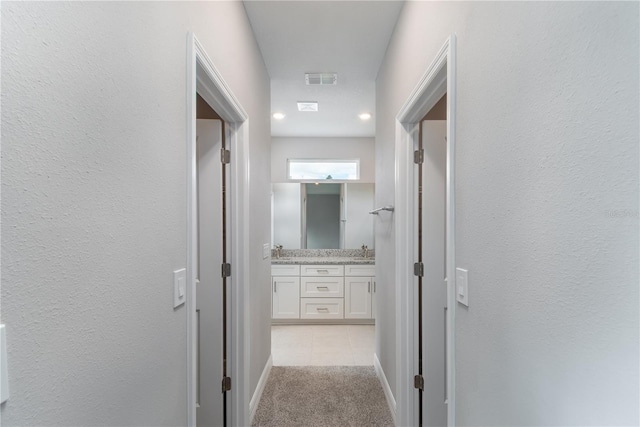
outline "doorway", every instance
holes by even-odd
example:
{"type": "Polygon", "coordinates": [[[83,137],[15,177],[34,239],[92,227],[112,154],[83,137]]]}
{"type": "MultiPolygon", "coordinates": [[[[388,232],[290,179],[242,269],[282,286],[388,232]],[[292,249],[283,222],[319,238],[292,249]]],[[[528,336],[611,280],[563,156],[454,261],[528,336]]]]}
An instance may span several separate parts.
{"type": "Polygon", "coordinates": [[[247,374],[249,362],[249,312],[243,309],[245,302],[249,300],[246,279],[248,275],[248,155],[248,116],[233,94],[193,33],[188,33],[187,80],[187,284],[186,300],[187,320],[187,426],[194,427],[201,424],[197,416],[205,417],[204,423],[218,425],[249,425],[249,378],[247,374]],[[217,117],[205,120],[218,123],[198,124],[197,110],[199,96],[217,117]],[[207,352],[209,375],[219,378],[205,384],[199,381],[204,362],[202,352],[207,352]],[[198,292],[198,282],[204,274],[213,284],[212,295],[198,292]],[[201,299],[226,302],[227,313],[221,304],[219,312],[204,313],[208,302],[201,299]],[[209,386],[216,397],[208,400],[210,406],[201,411],[209,386]],[[199,320],[203,332],[209,327],[207,342],[199,339],[199,320]],[[200,197],[199,184],[201,190],[212,189],[206,197],[200,197]],[[200,262],[200,250],[208,257],[200,262]],[[205,166],[215,165],[215,169],[207,171],[205,166]],[[203,210],[213,208],[215,213],[203,210]],[[204,215],[208,221],[199,221],[204,215]],[[210,233],[205,239],[203,233],[210,233]]]}
{"type": "Polygon", "coordinates": [[[395,193],[397,222],[396,237],[396,283],[407,285],[396,287],[397,368],[398,380],[397,412],[399,425],[455,425],[455,287],[455,205],[454,201],[455,153],[455,35],[450,35],[396,117],[396,170],[402,171],[397,176],[395,193]],[[446,121],[438,125],[421,123],[425,117],[446,93],[446,121]],[[420,243],[419,234],[422,230],[428,239],[420,243]],[[421,189],[426,199],[421,204],[418,195],[421,189]],[[422,177],[416,164],[423,165],[425,173],[422,177]],[[420,219],[426,225],[421,231],[420,219]]]}

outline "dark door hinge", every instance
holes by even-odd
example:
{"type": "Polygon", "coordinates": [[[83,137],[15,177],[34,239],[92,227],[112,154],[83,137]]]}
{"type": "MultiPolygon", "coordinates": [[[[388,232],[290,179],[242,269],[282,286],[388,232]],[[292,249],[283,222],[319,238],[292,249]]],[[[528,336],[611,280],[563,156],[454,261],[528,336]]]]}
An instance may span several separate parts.
{"type": "Polygon", "coordinates": [[[223,377],[222,382],[222,391],[223,393],[227,391],[231,390],[231,378],[229,377],[223,377]]]}
{"type": "Polygon", "coordinates": [[[424,150],[422,149],[418,150],[415,150],[414,153],[414,163],[417,164],[422,164],[424,160],[424,150]]]}
{"type": "Polygon", "coordinates": [[[414,275],[417,276],[421,277],[424,276],[424,264],[421,262],[416,262],[418,263],[414,263],[414,275]]]}
{"type": "Polygon", "coordinates": [[[423,376],[419,375],[415,375],[414,378],[414,388],[421,390],[424,390],[424,380],[423,376]]]}
{"type": "Polygon", "coordinates": [[[231,275],[231,264],[227,263],[223,263],[221,266],[221,277],[230,277],[231,275]]]}
{"type": "Polygon", "coordinates": [[[221,149],[221,162],[224,164],[229,164],[230,162],[230,151],[225,149],[221,149]]]}

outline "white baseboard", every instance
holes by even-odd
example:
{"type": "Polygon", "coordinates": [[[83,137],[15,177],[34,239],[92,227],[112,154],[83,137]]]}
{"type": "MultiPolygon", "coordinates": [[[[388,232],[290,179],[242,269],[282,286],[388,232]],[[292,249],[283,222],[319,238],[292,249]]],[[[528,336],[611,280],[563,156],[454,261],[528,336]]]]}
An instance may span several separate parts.
{"type": "Polygon", "coordinates": [[[377,375],[380,381],[385,394],[386,399],[395,425],[396,422],[396,402],[378,358],[376,353],[374,355],[374,367],[377,375]]]}
{"type": "Polygon", "coordinates": [[[271,354],[264,368],[258,383],[255,391],[251,399],[250,404],[250,420],[249,425],[253,422],[254,417],[268,378],[272,367],[272,357],[271,354]]]}

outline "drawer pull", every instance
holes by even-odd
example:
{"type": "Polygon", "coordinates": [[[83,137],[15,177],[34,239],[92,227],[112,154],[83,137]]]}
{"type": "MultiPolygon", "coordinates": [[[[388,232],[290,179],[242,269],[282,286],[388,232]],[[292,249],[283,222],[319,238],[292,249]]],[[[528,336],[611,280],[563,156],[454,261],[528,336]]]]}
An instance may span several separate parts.
{"type": "Polygon", "coordinates": [[[324,290],[329,291],[329,287],[325,286],[317,286],[317,289],[320,290],[324,290]]]}
{"type": "Polygon", "coordinates": [[[320,273],[328,274],[329,272],[329,270],[325,269],[318,269],[317,272],[320,273]]]}
{"type": "Polygon", "coordinates": [[[324,307],[318,307],[317,310],[318,312],[325,313],[329,313],[329,309],[324,307]]]}

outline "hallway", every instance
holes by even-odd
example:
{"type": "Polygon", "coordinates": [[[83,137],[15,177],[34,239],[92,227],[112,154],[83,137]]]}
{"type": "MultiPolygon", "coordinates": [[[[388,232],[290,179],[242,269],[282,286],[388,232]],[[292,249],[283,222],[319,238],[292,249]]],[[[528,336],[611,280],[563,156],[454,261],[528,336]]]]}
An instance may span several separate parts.
{"type": "MultiPolygon", "coordinates": [[[[446,406],[448,426],[640,426],[640,2],[295,1],[1,2],[0,320],[7,337],[0,350],[0,423],[2,426],[198,426],[199,363],[215,364],[216,379],[206,384],[226,399],[227,426],[280,424],[279,417],[257,415],[261,403],[296,405],[268,376],[292,383],[291,393],[309,382],[295,380],[305,368],[307,378],[323,370],[337,375],[347,388],[351,372],[377,395],[362,420],[400,426],[418,425],[419,397],[430,381],[445,389],[435,397],[446,406]],[[228,166],[226,260],[203,259],[213,278],[225,278],[229,311],[226,343],[206,341],[230,369],[218,379],[218,359],[199,360],[199,320],[221,333],[220,312],[200,317],[195,290],[199,267],[195,114],[199,94],[227,125],[222,134],[227,144],[210,158],[228,166]],[[414,169],[424,156],[414,126],[446,88],[446,237],[437,229],[432,239],[450,251],[444,261],[426,257],[422,266],[414,251],[414,169]],[[303,185],[336,184],[341,198],[349,184],[366,186],[373,207],[335,216],[338,232],[314,249],[314,241],[302,235],[303,185]],[[292,268],[282,323],[317,323],[313,325],[274,326],[273,246],[284,244],[284,250],[356,250],[357,263],[370,262],[369,272],[358,275],[340,265],[332,273],[292,268]],[[446,305],[425,314],[437,318],[439,333],[435,348],[447,371],[435,379],[418,366],[415,282],[431,273],[448,290],[446,305]],[[272,185],[296,185],[295,209],[283,219],[273,214],[272,185]],[[353,173],[340,178],[322,170],[312,177],[292,172],[291,164],[350,163],[353,173]],[[372,233],[351,239],[343,229],[355,224],[372,233]],[[273,218],[292,232],[276,241],[273,218]],[[315,289],[305,288],[317,276],[328,281],[315,289]],[[321,323],[342,322],[335,335],[321,323]],[[372,326],[347,325],[349,322],[376,323],[372,326]]],[[[322,401],[353,416],[368,396],[327,388],[322,401]]],[[[311,403],[298,405],[312,423],[323,424],[311,403]]],[[[221,192],[209,193],[217,210],[221,192]]]]}

